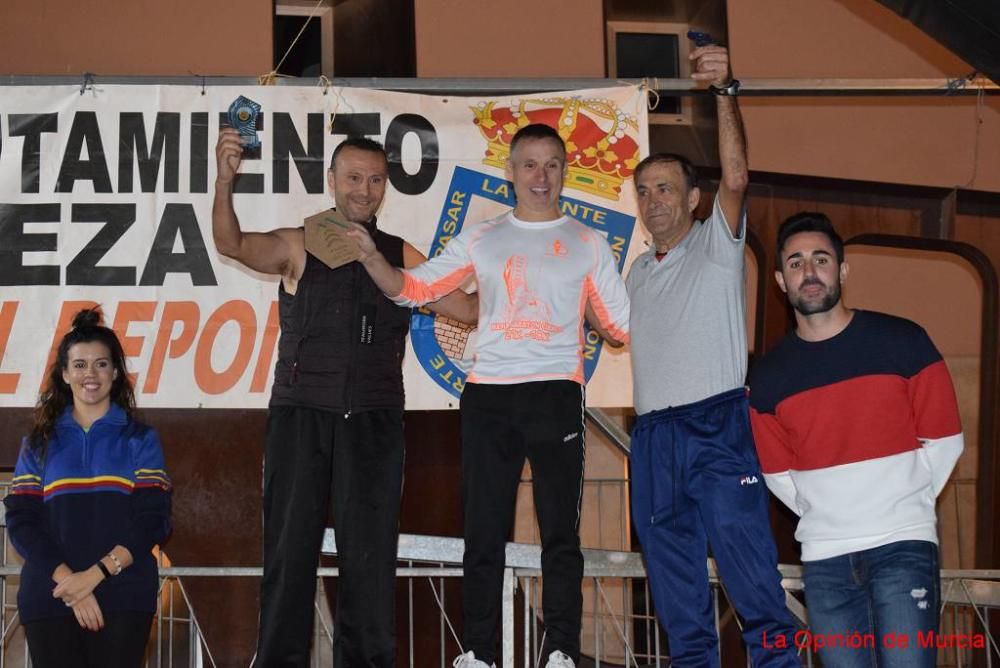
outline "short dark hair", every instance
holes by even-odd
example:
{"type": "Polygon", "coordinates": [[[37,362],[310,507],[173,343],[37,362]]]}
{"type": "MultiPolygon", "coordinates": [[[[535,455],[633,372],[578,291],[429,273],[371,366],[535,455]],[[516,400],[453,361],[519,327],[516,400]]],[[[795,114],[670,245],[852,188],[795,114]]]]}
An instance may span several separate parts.
{"type": "Polygon", "coordinates": [[[662,152],[646,156],[636,167],[631,177],[638,183],[640,175],[645,171],[654,165],[667,165],[673,162],[680,165],[681,171],[684,175],[684,181],[687,183],[688,193],[698,187],[698,172],[687,158],[678,153],[668,153],[662,152]]]}
{"type": "Polygon", "coordinates": [[[778,231],[777,242],[776,264],[779,270],[782,265],[782,252],[788,239],[795,234],[806,232],[817,232],[827,236],[834,248],[838,264],[843,263],[844,259],[844,241],[834,228],[830,220],[825,214],[817,212],[800,212],[786,219],[780,226],[778,231]]]}
{"type": "Polygon", "coordinates": [[[332,155],[329,169],[333,170],[335,167],[336,158],[344,148],[355,148],[363,151],[380,154],[385,160],[388,165],[388,159],[383,145],[379,141],[359,135],[360,136],[350,136],[341,142],[334,150],[332,155]]]}
{"type": "Polygon", "coordinates": [[[510,152],[513,153],[517,145],[525,140],[532,139],[549,139],[556,143],[565,157],[566,153],[565,142],[555,129],[548,125],[539,123],[535,123],[524,126],[517,131],[511,141],[510,146],[510,152]]]}
{"type": "Polygon", "coordinates": [[[691,162],[685,157],[679,154],[664,152],[659,152],[646,157],[637,165],[634,171],[633,178],[637,182],[642,172],[648,168],[656,164],[666,164],[675,163],[679,165],[685,178],[686,184],[689,192],[698,186],[698,182],[697,171],[691,162]]]}

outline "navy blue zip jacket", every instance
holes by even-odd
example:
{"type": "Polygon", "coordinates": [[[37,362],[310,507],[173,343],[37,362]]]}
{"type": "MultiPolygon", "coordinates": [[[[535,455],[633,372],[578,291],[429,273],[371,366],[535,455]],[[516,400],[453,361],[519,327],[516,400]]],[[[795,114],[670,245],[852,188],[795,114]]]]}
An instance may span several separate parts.
{"type": "Polygon", "coordinates": [[[129,419],[121,406],[114,405],[85,432],[73,418],[70,406],[57,421],[42,462],[41,453],[23,441],[16,467],[10,494],[4,499],[9,535],[16,549],[24,559],[18,595],[18,608],[23,622],[70,615],[73,611],[52,595],[55,585],[51,575],[61,562],[75,572],[88,569],[118,544],[128,548],[135,562],[120,574],[104,580],[93,591],[102,611],[155,611],[158,586],[157,564],[150,550],[167,539],[170,531],[171,483],[166,473],[159,439],[154,429],[129,419]]]}

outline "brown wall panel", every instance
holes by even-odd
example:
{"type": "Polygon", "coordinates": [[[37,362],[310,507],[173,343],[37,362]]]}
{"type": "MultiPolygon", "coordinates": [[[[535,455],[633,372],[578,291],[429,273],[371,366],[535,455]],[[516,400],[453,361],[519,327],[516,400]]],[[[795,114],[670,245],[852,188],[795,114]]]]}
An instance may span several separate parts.
{"type": "Polygon", "coordinates": [[[224,0],[173,0],[169,2],[142,0],[110,2],[99,0],[5,0],[0,6],[0,67],[3,74],[26,75],[74,75],[90,72],[106,75],[208,75],[255,76],[271,71],[273,0],[245,0],[235,3],[224,0]]]}
{"type": "Polygon", "coordinates": [[[959,213],[956,217],[954,233],[954,239],[968,243],[980,250],[989,257],[995,268],[1000,268],[1000,210],[996,216],[992,216],[977,214],[965,214],[959,213]]]}
{"type": "Polygon", "coordinates": [[[752,3],[728,2],[732,48],[740,50],[740,72],[747,76],[764,77],[930,77],[969,72],[968,66],[953,53],[891,10],[871,0],[812,0],[806,3],[795,0],[756,0],[752,3]],[[755,38],[764,34],[776,37],[772,43],[762,43],[755,38]]]}
{"type": "MultiPolygon", "coordinates": [[[[751,144],[751,167],[756,170],[891,183],[968,188],[1000,192],[1000,161],[990,158],[988,147],[1000,145],[1000,99],[988,96],[978,110],[975,97],[941,97],[900,98],[747,98],[742,103],[751,144]],[[977,132],[977,114],[983,121],[977,132]]],[[[903,18],[872,0],[760,0],[753,2],[728,2],[729,32],[735,74],[744,78],[941,78],[962,78],[974,69],[903,18]]]]}
{"type": "Polygon", "coordinates": [[[416,10],[417,74],[422,77],[603,77],[605,72],[603,0],[513,0],[500,4],[488,4],[478,0],[414,0],[416,10]]]}
{"type": "MultiPolygon", "coordinates": [[[[173,521],[175,531],[164,550],[174,566],[259,566],[261,562],[261,468],[263,437],[266,413],[260,410],[161,410],[145,410],[141,417],[155,427],[161,436],[167,468],[174,483],[173,521]]],[[[219,665],[234,668],[248,665],[255,649],[259,578],[185,578],[183,582],[199,620],[207,643],[219,665]]]]}
{"type": "Polygon", "coordinates": [[[27,435],[32,425],[32,410],[25,408],[0,408],[0,433],[3,437],[0,441],[0,470],[12,471],[16,463],[22,437],[27,435]]]}
{"type": "Polygon", "coordinates": [[[334,74],[340,77],[411,77],[416,75],[416,40],[414,26],[414,0],[351,0],[336,4],[334,11],[334,74]]]}
{"type": "MultiPolygon", "coordinates": [[[[1000,440],[1000,434],[995,434],[992,442],[984,442],[981,446],[987,457],[981,460],[982,469],[977,489],[978,497],[986,500],[978,509],[978,513],[994,518],[992,536],[983,536],[976,548],[978,568],[994,567],[1000,566],[1000,533],[995,530],[995,518],[1000,516],[1000,440]],[[987,540],[993,540],[991,545],[982,545],[987,540]],[[989,485],[992,489],[981,489],[989,485]]],[[[955,240],[966,242],[982,251],[989,259],[995,271],[1000,273],[1000,201],[989,206],[981,207],[969,207],[972,211],[958,214],[955,221],[954,236],[955,240]]],[[[982,406],[983,410],[992,412],[993,416],[1000,416],[1000,371],[992,380],[994,391],[993,406],[982,406]]]]}

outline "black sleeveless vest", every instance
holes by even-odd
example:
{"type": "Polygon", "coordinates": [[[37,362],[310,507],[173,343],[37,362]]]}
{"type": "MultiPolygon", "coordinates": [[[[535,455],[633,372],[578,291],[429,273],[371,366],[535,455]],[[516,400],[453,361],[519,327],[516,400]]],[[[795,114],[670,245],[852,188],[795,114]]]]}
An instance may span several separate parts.
{"type": "MultiPolygon", "coordinates": [[[[404,399],[402,364],[412,310],[394,304],[382,294],[359,262],[352,262],[332,270],[307,251],[305,268],[294,295],[288,294],[279,283],[279,311],[281,331],[270,406],[303,406],[344,413],[375,409],[403,409],[404,399]]],[[[374,220],[367,225],[377,248],[392,266],[403,267],[403,239],[377,230],[374,220]]]]}

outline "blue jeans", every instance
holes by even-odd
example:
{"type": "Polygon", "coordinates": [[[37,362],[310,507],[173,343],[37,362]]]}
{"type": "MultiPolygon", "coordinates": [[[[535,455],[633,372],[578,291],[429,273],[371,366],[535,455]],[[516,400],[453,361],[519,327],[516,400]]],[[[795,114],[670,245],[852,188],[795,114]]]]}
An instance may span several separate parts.
{"type": "Polygon", "coordinates": [[[926,648],[921,646],[919,633],[926,639],[930,631],[937,633],[939,617],[940,583],[938,547],[928,541],[900,541],[879,547],[821,560],[804,562],[804,587],[813,646],[818,648],[825,668],[933,668],[937,662],[933,639],[926,648]]]}

